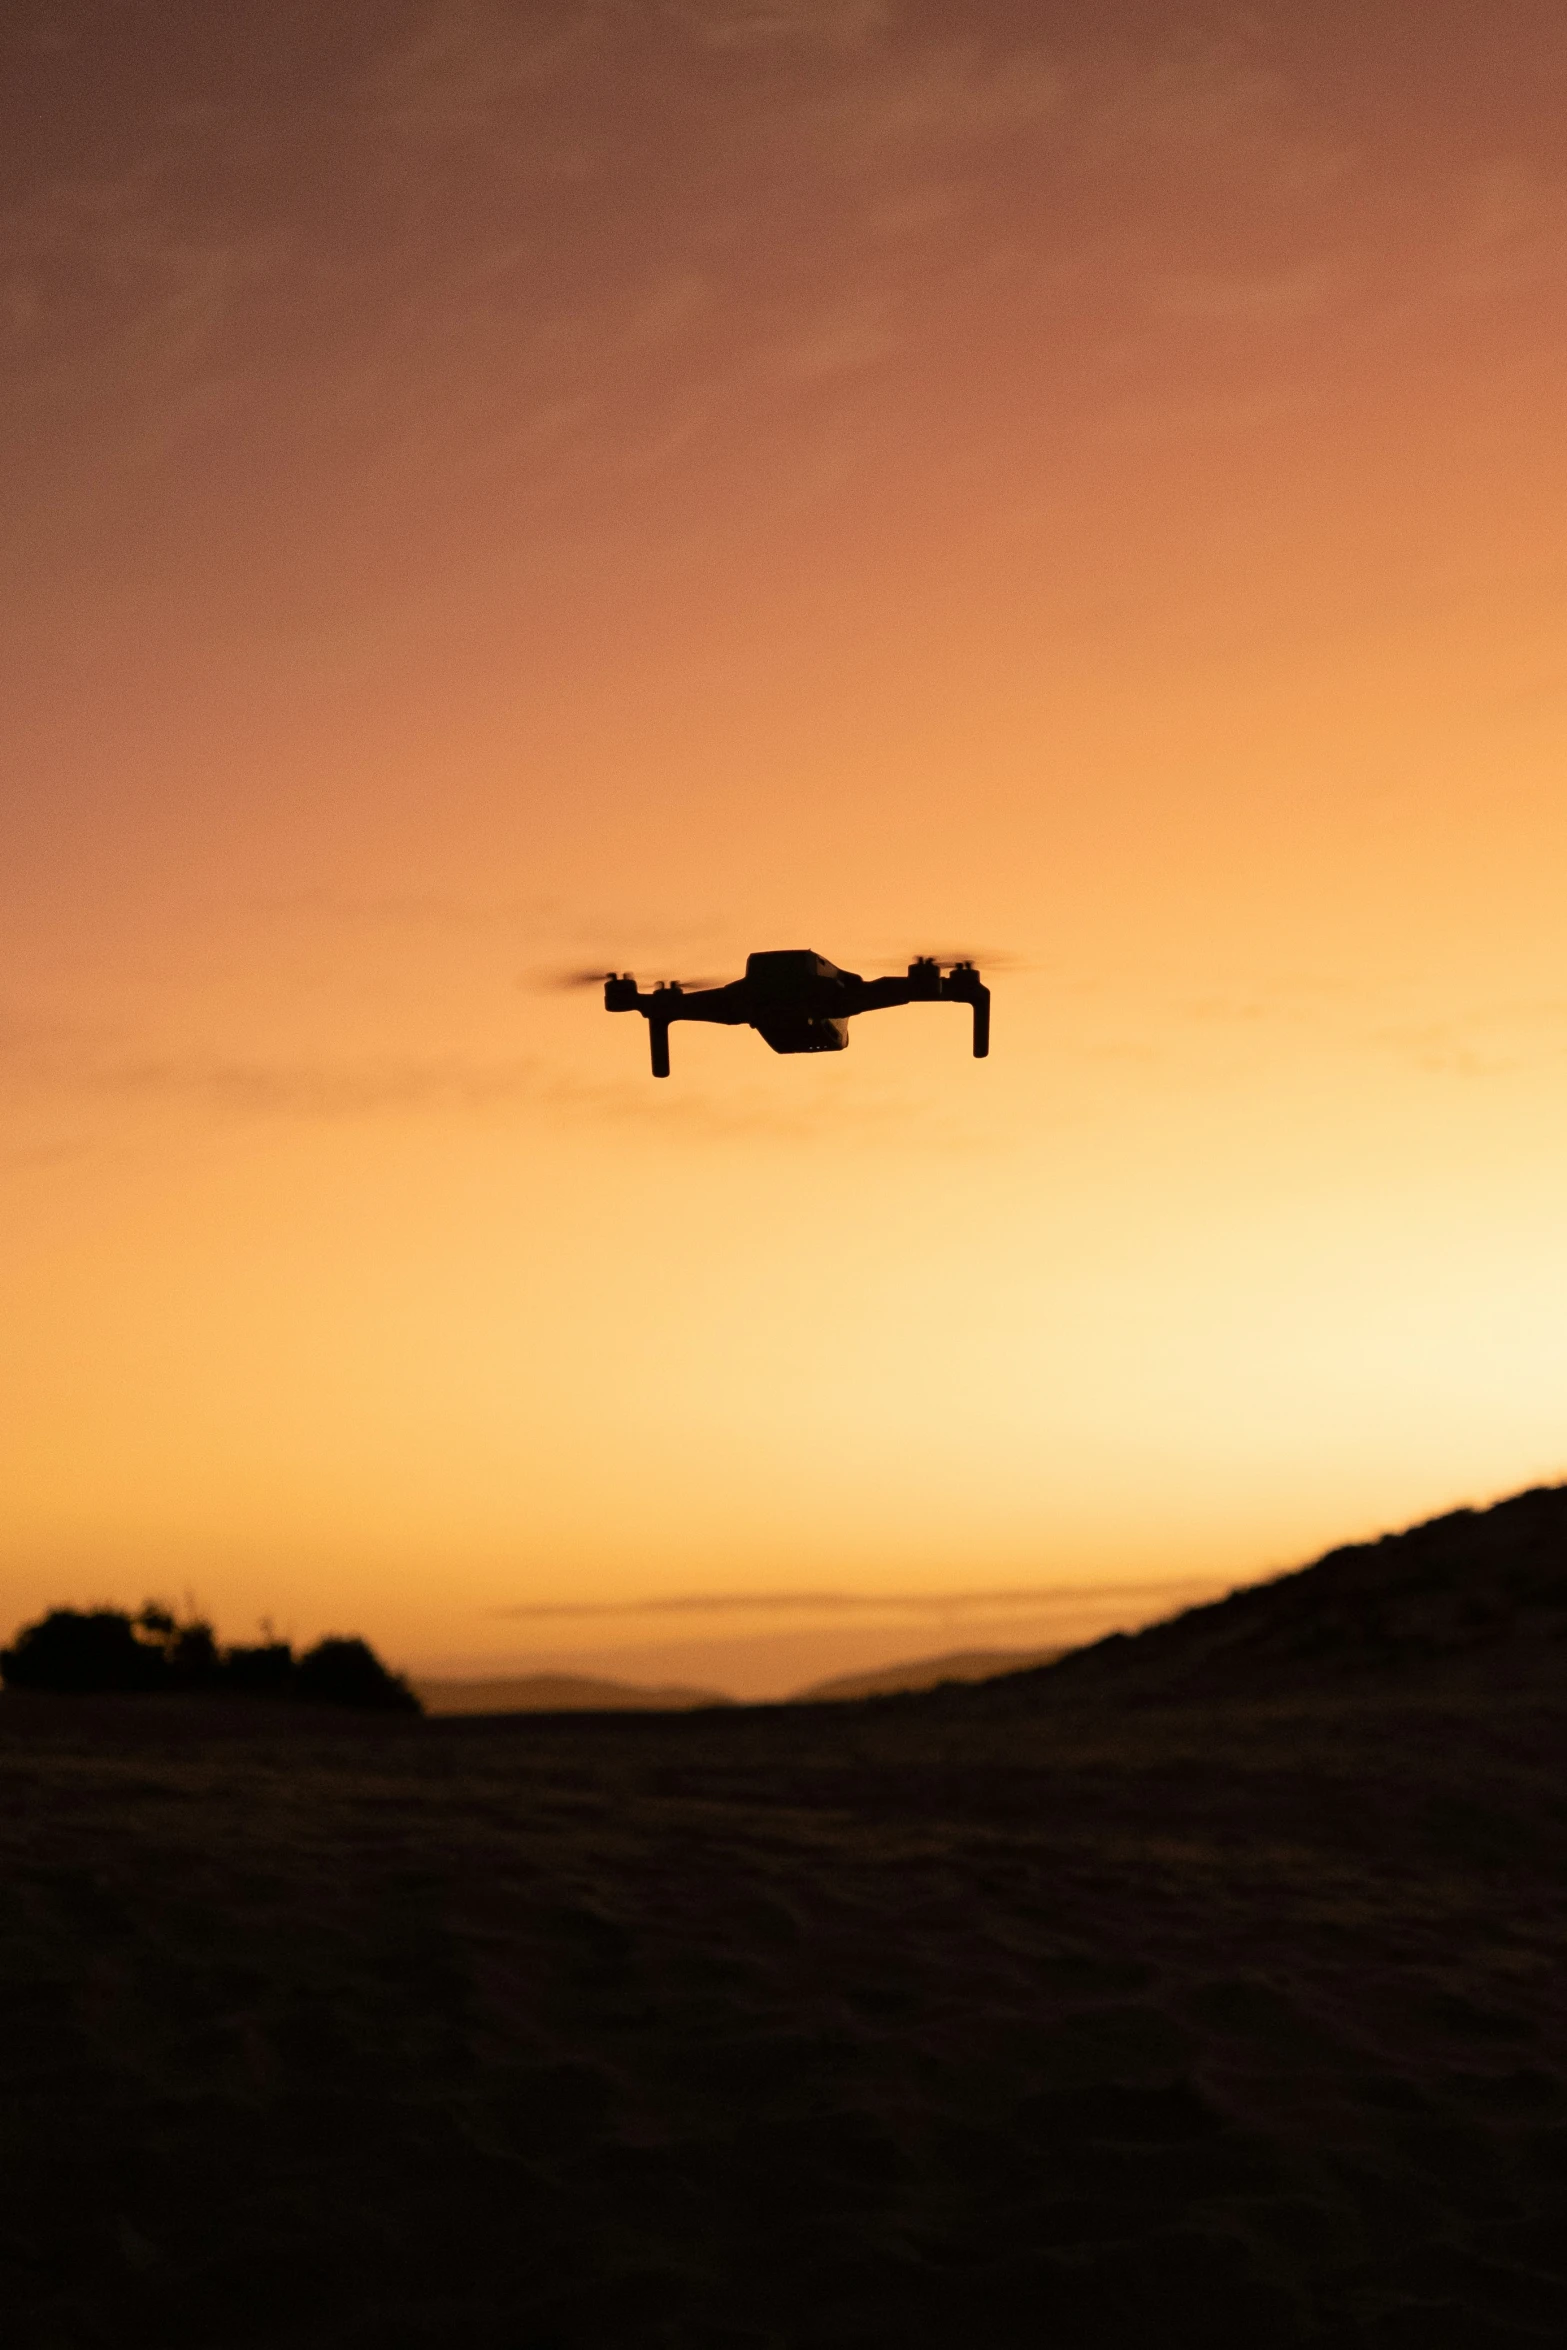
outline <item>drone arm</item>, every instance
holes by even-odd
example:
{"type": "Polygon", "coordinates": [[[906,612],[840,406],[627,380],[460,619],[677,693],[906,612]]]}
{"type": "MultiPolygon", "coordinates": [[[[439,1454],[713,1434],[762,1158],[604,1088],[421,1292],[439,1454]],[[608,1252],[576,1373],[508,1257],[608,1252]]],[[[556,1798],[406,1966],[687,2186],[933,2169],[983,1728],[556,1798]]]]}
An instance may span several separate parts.
{"type": "Polygon", "coordinates": [[[687,992],[671,982],[647,991],[640,991],[633,976],[612,974],[605,980],[604,1005],[611,1012],[638,1011],[649,1023],[652,1074],[659,1079],[670,1075],[669,1027],[676,1020],[697,1020],[727,1025],[743,1025],[749,1017],[742,984],[687,992]]]}
{"type": "Polygon", "coordinates": [[[988,1057],[990,1026],[990,991],[972,965],[959,964],[943,979],[940,992],[946,1000],[966,1002],[973,1008],[973,1057],[980,1058],[988,1057]]]}
{"type": "Polygon", "coordinates": [[[911,963],[905,977],[889,977],[857,982],[857,998],[853,1010],[872,1010],[916,1002],[940,1000],[946,990],[939,965],[934,959],[921,956],[911,963]]]}
{"type": "Polygon", "coordinates": [[[868,1011],[912,1002],[945,1000],[969,1004],[973,1015],[973,1057],[987,1058],[989,1047],[990,993],[973,964],[957,963],[944,977],[935,959],[922,957],[910,966],[906,979],[888,978],[858,982],[852,1011],[868,1011]]]}
{"type": "Polygon", "coordinates": [[[746,1025],[749,1015],[739,992],[744,982],[717,988],[677,992],[663,1016],[669,1019],[692,1020],[724,1025],[746,1025]]]}
{"type": "Polygon", "coordinates": [[[849,1008],[850,1014],[904,1005],[915,999],[915,990],[908,979],[888,978],[861,980],[855,992],[855,999],[849,1008]]]}

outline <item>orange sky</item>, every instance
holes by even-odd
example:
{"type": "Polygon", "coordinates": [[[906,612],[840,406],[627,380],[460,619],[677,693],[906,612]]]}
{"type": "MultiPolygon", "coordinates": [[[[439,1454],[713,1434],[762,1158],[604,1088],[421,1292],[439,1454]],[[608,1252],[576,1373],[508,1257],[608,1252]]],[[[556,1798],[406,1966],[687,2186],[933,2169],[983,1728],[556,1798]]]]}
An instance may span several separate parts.
{"type": "Polygon", "coordinates": [[[6,12],[0,155],[4,688],[0,695],[0,1631],[48,1603],[191,1592],[225,1630],[358,1628],[404,1664],[719,1656],[735,1687],[920,1648],[1050,1635],[1053,1590],[1215,1584],[1567,1468],[1567,949],[1563,942],[1567,640],[1567,16],[1545,2],[913,7],[875,0],[422,0],[372,7],[45,0],[6,12]],[[645,1030],[541,982],[575,965],[722,976],[782,945],[876,972],[925,947],[996,952],[994,1057],[973,1063],[959,1010],[919,1006],[857,1022],[847,1058],[777,1059],[750,1033],[677,1028],[671,1083],[647,1078],[645,1030]]]}

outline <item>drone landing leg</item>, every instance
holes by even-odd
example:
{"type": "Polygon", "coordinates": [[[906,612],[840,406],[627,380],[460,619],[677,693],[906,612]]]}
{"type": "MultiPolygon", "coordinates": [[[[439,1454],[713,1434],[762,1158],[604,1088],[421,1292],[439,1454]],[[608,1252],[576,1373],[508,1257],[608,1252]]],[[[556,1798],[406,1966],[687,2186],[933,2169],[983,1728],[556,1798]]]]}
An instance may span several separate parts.
{"type": "Polygon", "coordinates": [[[990,1020],[990,990],[981,985],[976,991],[973,1000],[973,1056],[977,1058],[987,1057],[989,1050],[990,1020]]]}
{"type": "Polygon", "coordinates": [[[670,1074],[669,1037],[669,1022],[651,1018],[649,1023],[652,1073],[655,1078],[667,1078],[670,1074]]]}

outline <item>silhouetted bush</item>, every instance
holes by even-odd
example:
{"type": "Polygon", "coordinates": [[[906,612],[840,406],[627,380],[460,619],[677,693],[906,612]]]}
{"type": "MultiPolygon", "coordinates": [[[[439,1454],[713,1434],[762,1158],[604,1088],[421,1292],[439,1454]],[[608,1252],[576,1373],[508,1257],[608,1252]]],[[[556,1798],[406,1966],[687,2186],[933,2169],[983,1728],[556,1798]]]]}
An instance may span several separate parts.
{"type": "Polygon", "coordinates": [[[20,1630],[12,1647],[0,1652],[0,1676],[7,1687],[83,1694],[146,1691],[164,1684],[166,1670],[162,1647],[139,1637],[132,1619],[119,1611],[58,1609],[20,1630]]]}
{"type": "Polygon", "coordinates": [[[165,1606],[149,1601],[136,1616],[105,1608],[87,1613],[61,1608],[19,1631],[13,1646],[0,1652],[0,1679],[7,1688],[73,1694],[184,1692],[284,1698],[390,1712],[423,1711],[406,1681],[388,1671],[363,1639],[339,1636],[326,1639],[298,1660],[286,1641],[221,1649],[210,1624],[197,1618],[181,1624],[165,1606]]]}
{"type": "Polygon", "coordinates": [[[325,1639],[299,1659],[294,1678],[295,1692],[301,1699],[387,1711],[418,1712],[423,1709],[403,1678],[390,1674],[363,1639],[338,1636],[325,1639]]]}
{"type": "Polygon", "coordinates": [[[225,1652],[222,1661],[223,1686],[236,1693],[250,1695],[287,1695],[291,1689],[296,1667],[291,1647],[285,1642],[272,1642],[261,1645],[232,1647],[225,1652]]]}
{"type": "Polygon", "coordinates": [[[216,1689],[224,1679],[224,1664],[212,1627],[204,1623],[195,1623],[181,1628],[167,1650],[167,1670],[172,1684],[189,1689],[216,1689]]]}

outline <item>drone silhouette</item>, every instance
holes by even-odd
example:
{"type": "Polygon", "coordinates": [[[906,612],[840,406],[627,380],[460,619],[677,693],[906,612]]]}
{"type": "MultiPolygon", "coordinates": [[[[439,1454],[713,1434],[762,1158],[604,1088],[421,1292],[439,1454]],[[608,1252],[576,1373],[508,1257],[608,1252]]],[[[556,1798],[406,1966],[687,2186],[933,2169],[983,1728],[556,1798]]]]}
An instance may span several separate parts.
{"type": "Polygon", "coordinates": [[[754,1028],[776,1053],[842,1052],[849,1045],[848,1020],[861,1013],[916,1002],[949,1001],[972,1006],[974,1058],[988,1055],[990,994],[973,963],[962,959],[949,965],[925,955],[910,963],[906,977],[865,979],[806,949],[750,954],[743,977],[726,985],[686,988],[674,981],[640,992],[634,976],[609,974],[604,981],[604,1007],[611,1012],[639,1011],[649,1023],[652,1073],[656,1079],[670,1075],[669,1028],[680,1019],[754,1028]]]}

